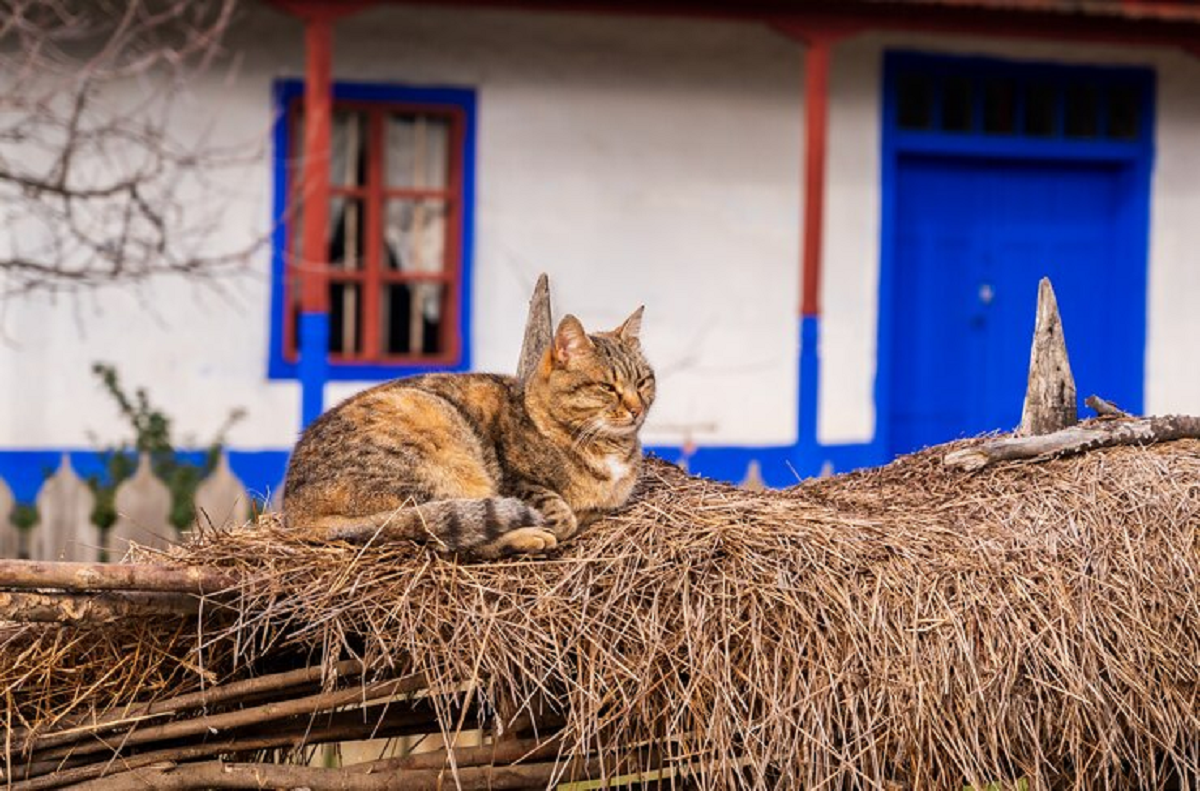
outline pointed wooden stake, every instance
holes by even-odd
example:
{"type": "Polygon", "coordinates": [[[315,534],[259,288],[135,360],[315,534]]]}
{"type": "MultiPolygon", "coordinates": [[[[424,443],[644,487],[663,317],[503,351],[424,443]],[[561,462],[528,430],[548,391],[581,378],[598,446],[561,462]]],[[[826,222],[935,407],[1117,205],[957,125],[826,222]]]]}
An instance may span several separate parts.
{"type": "Polygon", "coordinates": [[[523,382],[527,381],[537,368],[544,353],[549,347],[553,337],[553,327],[550,294],[547,274],[543,274],[539,276],[529,304],[529,309],[517,371],[517,377],[523,382]]]}
{"type": "Polygon", "coordinates": [[[1043,278],[1039,284],[1037,315],[1031,352],[1028,382],[1021,423],[1015,434],[1020,437],[1037,436],[1061,430],[1078,422],[1075,385],[1070,367],[1061,320],[1054,291],[1049,278],[1043,278]]]}

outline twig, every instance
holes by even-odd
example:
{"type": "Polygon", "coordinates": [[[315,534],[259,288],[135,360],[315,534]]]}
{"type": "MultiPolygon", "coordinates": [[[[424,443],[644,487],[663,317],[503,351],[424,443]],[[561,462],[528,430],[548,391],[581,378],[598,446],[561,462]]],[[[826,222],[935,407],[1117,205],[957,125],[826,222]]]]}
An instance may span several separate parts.
{"type": "Polygon", "coordinates": [[[1131,417],[1130,413],[1124,411],[1114,404],[1096,395],[1091,395],[1085,399],[1085,405],[1094,410],[1098,416],[1105,417],[1131,417]]]}

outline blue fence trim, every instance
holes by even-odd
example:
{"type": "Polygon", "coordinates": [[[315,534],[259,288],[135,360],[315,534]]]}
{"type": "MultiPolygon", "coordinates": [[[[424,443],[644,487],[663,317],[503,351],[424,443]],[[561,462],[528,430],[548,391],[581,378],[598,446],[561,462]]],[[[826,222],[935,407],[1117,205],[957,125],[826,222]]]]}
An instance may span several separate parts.
{"type": "MultiPolygon", "coordinates": [[[[473,89],[453,87],[420,87],[396,84],[337,82],[333,85],[334,100],[371,101],[445,105],[462,111],[464,118],[462,165],[462,217],[460,264],[461,280],[458,316],[460,344],[458,361],[447,365],[407,364],[335,363],[328,366],[327,381],[375,381],[439,371],[450,372],[469,371],[472,364],[471,324],[473,296],[476,136],[476,95],[473,89]]],[[[304,94],[304,82],[296,78],[275,81],[272,91],[276,116],[273,131],[274,160],[273,165],[274,192],[273,207],[276,224],[272,236],[272,278],[270,292],[267,374],[271,380],[293,380],[301,377],[298,363],[287,360],[283,354],[284,311],[287,304],[284,288],[285,254],[288,235],[289,163],[294,153],[288,127],[288,108],[291,102],[304,94]]]]}

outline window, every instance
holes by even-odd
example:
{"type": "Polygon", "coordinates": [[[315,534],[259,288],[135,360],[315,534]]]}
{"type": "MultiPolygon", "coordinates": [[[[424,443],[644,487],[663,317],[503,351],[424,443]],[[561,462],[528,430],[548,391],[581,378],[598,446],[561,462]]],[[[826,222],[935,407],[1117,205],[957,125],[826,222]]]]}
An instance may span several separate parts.
{"type": "Polygon", "coordinates": [[[938,136],[949,145],[962,147],[980,139],[1010,148],[1027,142],[1105,144],[1144,143],[1152,101],[1153,75],[1145,69],[1032,63],[980,58],[930,55],[915,53],[889,53],[889,119],[891,126],[917,144],[916,136],[938,136]]]}
{"type": "MultiPolygon", "coordinates": [[[[431,369],[457,370],[469,367],[466,321],[469,301],[471,184],[471,143],[474,101],[470,91],[335,85],[330,157],[330,195],[326,277],[329,293],[329,357],[331,378],[355,379],[387,378],[431,369]]],[[[278,90],[281,114],[277,131],[277,204],[284,195],[285,232],[276,235],[276,277],[271,374],[277,377],[294,376],[298,358],[302,286],[308,270],[301,255],[305,209],[301,175],[305,164],[303,84],[289,81],[278,90]]]]}

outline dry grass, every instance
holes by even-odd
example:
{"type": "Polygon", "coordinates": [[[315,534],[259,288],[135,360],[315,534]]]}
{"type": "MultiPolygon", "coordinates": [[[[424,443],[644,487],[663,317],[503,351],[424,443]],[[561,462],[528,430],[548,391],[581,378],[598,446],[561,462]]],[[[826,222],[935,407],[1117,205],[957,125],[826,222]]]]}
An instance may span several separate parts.
{"type": "Polygon", "coordinates": [[[269,517],[254,527],[206,534],[173,554],[180,561],[228,568],[246,575],[234,620],[209,620],[201,630],[150,623],[100,629],[24,628],[0,643],[0,681],[13,727],[197,687],[297,653],[321,662],[362,655],[371,667],[425,673],[433,686],[472,706],[436,704],[443,731],[492,725],[527,710],[564,717],[563,752],[613,754],[630,745],[648,746],[646,762],[703,769],[694,781],[706,787],[955,789],[1026,777],[1031,788],[1157,787],[1173,774],[1188,788],[1200,775],[1200,571],[1200,441],[1181,441],[1144,449],[1121,447],[1043,463],[1010,463],[973,474],[947,472],[939,463],[945,447],[901,459],[883,468],[804,484],[784,492],[750,492],[688,476],[661,462],[650,463],[635,502],[547,559],[463,566],[410,546],[359,546],[299,543],[269,517]]]}

